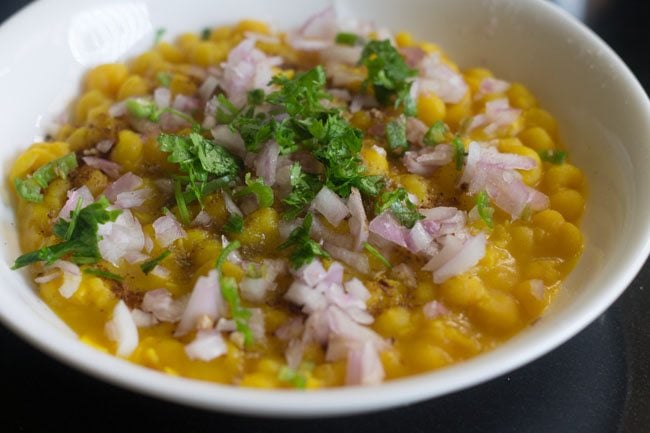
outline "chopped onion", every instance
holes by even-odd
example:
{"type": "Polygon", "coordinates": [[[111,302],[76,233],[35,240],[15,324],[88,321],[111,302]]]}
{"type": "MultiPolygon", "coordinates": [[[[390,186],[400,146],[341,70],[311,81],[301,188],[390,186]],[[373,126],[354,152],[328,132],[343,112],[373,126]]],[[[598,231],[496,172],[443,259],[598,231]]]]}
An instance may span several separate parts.
{"type": "Polygon", "coordinates": [[[369,232],[368,223],[361,195],[358,189],[353,187],[347,202],[347,206],[349,210],[351,217],[349,220],[349,225],[350,231],[354,238],[354,250],[361,250],[363,244],[368,240],[369,232]]]}
{"type": "Polygon", "coordinates": [[[157,324],[157,320],[152,314],[148,313],[136,308],[131,311],[131,315],[134,322],[138,328],[145,328],[153,326],[157,324]]]}
{"type": "Polygon", "coordinates": [[[406,151],[403,158],[403,162],[407,169],[411,173],[418,174],[424,176],[429,176],[438,168],[448,164],[454,159],[454,149],[448,144],[438,144],[437,146],[424,148],[417,151],[406,151]]]}
{"type": "Polygon", "coordinates": [[[159,109],[165,109],[170,107],[171,103],[172,95],[170,89],[162,87],[160,87],[154,90],[154,101],[156,105],[159,109]]]}
{"type": "Polygon", "coordinates": [[[295,317],[288,320],[275,330],[275,336],[279,339],[283,341],[287,341],[298,338],[302,333],[304,329],[303,320],[301,317],[295,317]]]}
{"type": "MultiPolygon", "coordinates": [[[[455,249],[448,254],[445,251],[447,244],[439,254],[445,254],[444,261],[440,266],[435,269],[433,273],[433,280],[435,284],[440,284],[454,276],[462,274],[477,264],[485,255],[486,238],[484,232],[469,238],[459,249],[455,246],[449,248],[455,249]]],[[[423,269],[428,268],[431,261],[423,269]]],[[[432,260],[436,259],[436,255],[432,260]]],[[[442,257],[439,261],[443,261],[442,257]]]]}
{"type": "Polygon", "coordinates": [[[324,249],[335,258],[344,262],[362,274],[370,274],[370,269],[369,262],[367,257],[364,253],[351,251],[347,249],[336,246],[336,245],[325,243],[324,245],[324,249]]]}
{"type": "Polygon", "coordinates": [[[406,122],[406,134],[408,142],[422,146],[424,145],[423,141],[425,136],[429,129],[426,124],[420,120],[414,117],[407,117],[406,122]]]}
{"type": "Polygon", "coordinates": [[[434,300],[424,305],[422,309],[424,314],[427,319],[434,319],[441,316],[448,314],[449,310],[441,303],[435,300],[434,300]]]}
{"type": "Polygon", "coordinates": [[[155,220],[152,225],[158,242],[162,247],[166,247],[178,239],[185,238],[187,235],[180,224],[171,213],[167,213],[167,214],[155,220]]]}
{"type": "Polygon", "coordinates": [[[209,75],[206,79],[202,84],[198,90],[198,94],[203,101],[208,101],[217,88],[219,83],[216,77],[209,75]]]}
{"type": "Polygon", "coordinates": [[[441,98],[444,102],[454,104],[460,102],[467,92],[468,87],[462,76],[452,69],[441,60],[439,53],[433,53],[424,57],[419,64],[419,76],[413,84],[411,89],[412,95],[417,101],[417,96],[431,92],[441,98]]]}
{"type": "Polygon", "coordinates": [[[180,321],[174,334],[176,336],[182,336],[196,328],[200,319],[206,317],[215,322],[223,313],[225,307],[216,270],[212,269],[207,276],[202,276],[198,278],[189,299],[180,321]]]}
{"type": "Polygon", "coordinates": [[[116,342],[117,346],[116,355],[123,357],[129,357],[137,347],[139,339],[137,327],[129,310],[124,301],[120,300],[115,307],[113,311],[113,317],[106,325],[105,330],[108,338],[116,342]]]}
{"type": "Polygon", "coordinates": [[[263,179],[265,184],[272,187],[276,181],[276,173],[280,151],[280,146],[274,141],[272,140],[267,142],[262,150],[255,159],[254,165],[257,176],[263,179]]]}
{"type": "Polygon", "coordinates": [[[115,142],[115,140],[111,139],[106,139],[97,143],[95,147],[99,153],[108,153],[111,149],[113,146],[115,142]]]}
{"type": "Polygon", "coordinates": [[[518,155],[502,153],[491,147],[485,147],[476,142],[472,142],[469,147],[466,165],[460,182],[468,185],[469,192],[474,194],[484,189],[490,198],[498,207],[507,212],[515,219],[519,217],[528,205],[536,211],[545,209],[550,204],[547,196],[523,183],[521,176],[516,170],[528,170],[536,167],[536,162],[531,158],[518,155]]]}
{"type": "Polygon", "coordinates": [[[63,277],[62,285],[59,288],[59,292],[63,297],[67,299],[71,298],[78,289],[81,283],[82,279],[80,268],[74,263],[62,260],[57,260],[51,265],[45,268],[49,270],[57,268],[61,270],[63,277]]]}
{"type": "Polygon", "coordinates": [[[94,202],[94,198],[88,187],[85,185],[77,189],[67,191],[67,200],[62,208],[59,213],[59,218],[66,220],[69,220],[71,212],[75,210],[80,200],[81,200],[81,209],[86,207],[94,202]]]}
{"type": "Polygon", "coordinates": [[[141,206],[147,199],[151,198],[153,193],[152,189],[146,187],[134,191],[122,192],[118,194],[114,204],[118,207],[124,209],[132,208],[141,206]]]}
{"type": "Polygon", "coordinates": [[[324,185],[312,202],[312,207],[324,216],[328,221],[328,222],[334,226],[338,226],[349,214],[349,210],[343,200],[335,193],[325,186],[324,185]]]}
{"type": "Polygon", "coordinates": [[[108,112],[111,117],[121,117],[127,114],[127,111],[126,100],[124,100],[112,105],[109,109],[108,112]]]}
{"type": "Polygon", "coordinates": [[[346,380],[346,385],[375,385],[380,384],[385,376],[383,366],[377,350],[371,342],[364,342],[350,349],[348,353],[346,380]]]}
{"type": "Polygon", "coordinates": [[[143,298],[141,306],[143,310],[152,314],[160,321],[174,323],[179,321],[186,307],[186,302],[183,300],[174,300],[171,295],[170,292],[165,289],[158,289],[146,292],[143,298]]]}
{"type": "Polygon", "coordinates": [[[490,77],[489,77],[482,80],[479,86],[479,96],[499,93],[504,93],[510,88],[510,84],[508,82],[490,77]]]}
{"type": "Polygon", "coordinates": [[[139,220],[133,216],[129,209],[124,209],[114,222],[108,222],[98,226],[98,235],[102,237],[98,244],[100,253],[104,259],[112,263],[113,265],[118,266],[121,259],[131,252],[138,252],[142,250],[144,246],[144,234],[139,220]]]}
{"type": "Polygon", "coordinates": [[[218,125],[211,129],[211,133],[216,143],[223,146],[228,151],[242,158],[246,155],[246,151],[244,142],[239,133],[232,131],[228,125],[218,125]]]}
{"type": "Polygon", "coordinates": [[[112,161],[102,158],[90,156],[86,156],[81,159],[89,166],[100,170],[107,175],[112,178],[118,178],[121,169],[120,165],[112,161]]]}
{"type": "Polygon", "coordinates": [[[185,352],[190,359],[203,361],[207,362],[224,355],[227,353],[227,346],[220,333],[215,330],[201,330],[198,331],[194,340],[189,344],[185,346],[185,352]]]}
{"type": "Polygon", "coordinates": [[[124,192],[132,191],[142,186],[143,182],[142,178],[130,172],[128,172],[107,186],[103,193],[109,201],[114,202],[117,198],[117,194],[124,192]]]}
{"type": "Polygon", "coordinates": [[[334,41],[339,28],[338,25],[338,19],[336,11],[332,5],[308,18],[302,26],[296,31],[289,34],[288,41],[291,46],[295,49],[305,51],[319,51],[334,45],[334,41]]]}
{"type": "Polygon", "coordinates": [[[227,95],[230,101],[237,107],[241,107],[246,104],[248,92],[254,89],[261,89],[266,91],[273,75],[272,71],[272,67],[282,64],[283,60],[278,57],[268,57],[261,51],[255,48],[255,39],[247,38],[230,51],[227,61],[222,64],[224,73],[220,85],[227,95]]]}
{"type": "Polygon", "coordinates": [[[197,227],[206,227],[210,226],[212,222],[212,218],[210,216],[205,210],[201,210],[192,221],[190,225],[197,227]]]}

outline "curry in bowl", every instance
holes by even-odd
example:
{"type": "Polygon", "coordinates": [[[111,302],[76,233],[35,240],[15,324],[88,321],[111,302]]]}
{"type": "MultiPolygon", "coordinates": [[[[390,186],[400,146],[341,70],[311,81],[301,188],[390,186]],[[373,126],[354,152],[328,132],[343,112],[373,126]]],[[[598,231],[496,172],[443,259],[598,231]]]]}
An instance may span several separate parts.
{"type": "Polygon", "coordinates": [[[437,45],[361,22],[340,20],[330,8],[308,19],[300,28],[282,33],[254,20],[182,35],[170,44],[161,32],[151,49],[123,64],[100,65],[87,73],[82,91],[47,142],[33,144],[16,160],[11,171],[22,254],[13,268],[31,267],[43,300],[88,344],[141,365],[175,375],[242,386],[270,388],[313,388],[371,384],[448,366],[486,352],[537,320],[553,299],[583,251],[583,237],[578,225],[585,205],[586,185],[581,170],[570,164],[553,117],[522,84],[503,81],[484,68],[460,70],[437,45]]]}

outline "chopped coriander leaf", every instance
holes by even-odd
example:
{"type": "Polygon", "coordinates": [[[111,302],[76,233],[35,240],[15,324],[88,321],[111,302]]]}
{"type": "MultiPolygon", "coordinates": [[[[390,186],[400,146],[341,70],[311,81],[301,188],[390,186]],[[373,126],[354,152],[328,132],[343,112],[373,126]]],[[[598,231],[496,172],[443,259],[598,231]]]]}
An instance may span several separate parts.
{"type": "Polygon", "coordinates": [[[116,281],[121,282],[125,279],[121,276],[99,268],[84,268],[81,272],[88,274],[107,279],[110,279],[116,281]]]}
{"type": "Polygon", "coordinates": [[[164,28],[158,28],[155,33],[154,38],[154,46],[158,45],[162,40],[165,33],[166,33],[166,29],[164,28]]]}
{"type": "Polygon", "coordinates": [[[156,78],[160,85],[166,88],[169,88],[171,84],[172,79],[172,75],[170,73],[164,72],[163,73],[162,71],[157,73],[156,78]]]}
{"type": "Polygon", "coordinates": [[[376,258],[385,266],[388,268],[392,268],[392,264],[375,248],[369,243],[364,241],[363,245],[364,249],[365,249],[376,258]]]}
{"type": "Polygon", "coordinates": [[[241,332],[244,336],[244,344],[248,347],[254,343],[253,333],[248,324],[251,313],[247,308],[241,306],[241,302],[236,281],[233,277],[221,277],[220,280],[221,292],[224,299],[229,306],[231,315],[236,325],[237,331],[241,332]]]}
{"type": "Polygon", "coordinates": [[[446,124],[442,121],[437,121],[429,128],[424,137],[423,142],[427,145],[434,146],[441,143],[445,141],[445,135],[449,130],[446,124]]]}
{"type": "Polygon", "coordinates": [[[281,88],[267,96],[267,102],[283,107],[290,116],[294,117],[298,116],[304,118],[311,116],[315,113],[321,113],[325,110],[320,101],[324,99],[331,99],[331,95],[324,90],[326,80],[326,76],[323,67],[319,65],[311,70],[297,74],[291,79],[281,74],[274,76],[271,83],[281,88]]]}
{"type": "Polygon", "coordinates": [[[478,195],[476,204],[478,213],[481,218],[490,229],[494,228],[493,227],[493,216],[494,210],[491,206],[489,198],[485,191],[481,191],[478,195]]]}
{"type": "Polygon", "coordinates": [[[455,137],[452,141],[452,145],[454,150],[454,155],[455,165],[457,170],[462,170],[465,157],[465,148],[464,144],[459,137],[455,137]]]}
{"type": "Polygon", "coordinates": [[[204,28],[201,33],[201,40],[205,41],[210,39],[210,38],[212,31],[210,28],[204,28]]]}
{"type": "Polygon", "coordinates": [[[267,119],[263,113],[255,114],[255,108],[251,107],[247,110],[243,111],[230,122],[230,129],[239,133],[243,140],[246,148],[250,152],[259,152],[264,144],[268,141],[273,138],[274,122],[273,118],[267,119]]]}
{"type": "Polygon", "coordinates": [[[379,215],[385,211],[389,210],[398,221],[404,226],[408,228],[412,228],[418,220],[422,219],[425,217],[419,213],[416,207],[409,198],[407,191],[403,188],[399,188],[392,191],[387,191],[381,194],[380,198],[376,205],[376,213],[379,215]]]}
{"type": "Polygon", "coordinates": [[[219,272],[221,272],[221,268],[226,261],[229,255],[234,251],[241,247],[241,243],[238,241],[233,241],[223,248],[215,262],[215,269],[219,272]]]}
{"type": "Polygon", "coordinates": [[[408,148],[408,144],[406,134],[406,126],[405,122],[403,118],[399,118],[389,122],[386,126],[386,136],[388,145],[391,150],[396,153],[408,148]]]}
{"type": "Polygon", "coordinates": [[[322,183],[318,176],[305,173],[302,171],[300,163],[296,162],[290,167],[290,183],[292,188],[290,193],[283,201],[290,209],[284,214],[284,218],[288,220],[293,220],[312,202],[318,192],[322,187],[322,183]]]}
{"type": "MultiPolygon", "coordinates": [[[[222,147],[204,137],[195,131],[186,136],[165,134],[160,134],[157,139],[161,150],[170,154],[167,159],[169,162],[179,164],[180,170],[188,176],[189,183],[188,188],[199,202],[205,193],[205,187],[212,176],[219,177],[235,177],[239,171],[239,165],[236,159],[222,147]]],[[[186,203],[190,200],[185,199],[186,203]]]]}
{"type": "Polygon", "coordinates": [[[551,164],[560,165],[565,163],[567,156],[567,152],[559,150],[546,149],[538,151],[539,156],[543,161],[551,163],[551,164]]]}
{"type": "Polygon", "coordinates": [[[264,102],[265,94],[263,90],[261,89],[254,89],[250,91],[249,90],[247,97],[248,104],[251,105],[255,106],[260,105],[264,102]]]}
{"type": "Polygon", "coordinates": [[[140,267],[143,273],[147,275],[166,258],[171,254],[171,250],[166,250],[157,257],[156,257],[143,263],[140,267]]]}
{"type": "Polygon", "coordinates": [[[180,218],[182,223],[186,225],[190,224],[189,215],[189,211],[188,211],[183,192],[182,192],[180,180],[176,179],[173,182],[174,194],[180,218]]]}
{"type": "Polygon", "coordinates": [[[63,241],[63,242],[22,255],[16,259],[12,269],[16,269],[41,261],[48,265],[63,257],[70,256],[70,260],[78,264],[89,264],[96,263],[102,258],[98,247],[99,237],[97,233],[99,225],[116,219],[122,211],[118,210],[107,210],[110,203],[103,195],[93,203],[87,206],[74,215],[75,222],[60,219],[54,224],[53,231],[54,235],[63,241]],[[68,236],[68,230],[71,224],[74,224],[74,228],[68,236]],[[64,240],[67,235],[70,240],[64,240]]]}
{"type": "Polygon", "coordinates": [[[236,118],[240,111],[234,104],[228,100],[224,94],[218,94],[217,99],[218,105],[215,113],[214,114],[217,121],[222,124],[229,124],[236,118]]]}
{"type": "Polygon", "coordinates": [[[244,225],[244,220],[242,216],[237,214],[231,214],[228,219],[226,223],[223,227],[223,231],[227,233],[242,233],[244,225]]]}
{"type": "Polygon", "coordinates": [[[272,206],[274,202],[274,194],[272,188],[266,185],[261,178],[254,180],[252,180],[250,172],[245,175],[245,182],[246,186],[233,194],[233,198],[238,198],[253,194],[256,196],[259,207],[263,208],[272,206]]]}
{"type": "Polygon", "coordinates": [[[137,99],[128,99],[126,102],[126,108],[129,114],[134,117],[138,119],[145,119],[149,120],[153,122],[157,121],[158,115],[158,109],[156,105],[153,101],[148,101],[137,99]]]}
{"type": "Polygon", "coordinates": [[[344,198],[349,196],[352,187],[356,187],[366,195],[372,191],[378,191],[383,181],[380,177],[371,177],[366,175],[360,156],[363,134],[359,129],[353,127],[338,114],[329,114],[319,127],[314,127],[315,123],[310,128],[317,142],[312,145],[312,153],[325,167],[325,184],[333,191],[344,198]]]}
{"type": "Polygon", "coordinates": [[[155,102],[136,98],[126,100],[126,108],[128,113],[132,116],[138,119],[145,119],[151,122],[157,123],[163,114],[168,113],[178,117],[186,121],[192,125],[197,127],[198,123],[189,115],[176,109],[169,107],[159,109],[155,102]]]}
{"type": "MultiPolygon", "coordinates": [[[[217,191],[227,186],[232,186],[234,182],[235,178],[229,175],[214,179],[210,180],[202,184],[201,182],[199,192],[200,196],[205,196],[212,193],[217,191]]],[[[184,198],[186,205],[198,200],[194,191],[190,190],[183,193],[184,198]]]]}
{"type": "Polygon", "coordinates": [[[372,85],[378,101],[384,106],[393,103],[396,108],[402,105],[405,115],[412,116],[416,113],[415,103],[410,95],[411,82],[410,78],[417,75],[417,71],[409,68],[404,59],[388,40],[379,41],[375,40],[367,43],[364,48],[359,64],[367,67],[368,75],[362,84],[362,88],[372,85]]]}
{"type": "Polygon", "coordinates": [[[345,32],[339,32],[335,38],[335,42],[340,45],[344,45],[353,46],[363,43],[363,39],[358,35],[353,33],[345,32]]]}
{"type": "Polygon", "coordinates": [[[48,187],[51,182],[57,178],[61,178],[65,179],[69,173],[78,167],[76,153],[70,153],[62,157],[54,160],[37,169],[32,175],[25,178],[16,178],[14,181],[15,188],[19,196],[25,200],[35,202],[41,202],[43,198],[42,190],[48,187]]]}
{"type": "Polygon", "coordinates": [[[298,389],[306,389],[307,380],[306,376],[302,373],[294,369],[292,369],[287,366],[283,366],[279,371],[277,376],[278,380],[288,383],[294,387],[298,389]]]}
{"type": "Polygon", "coordinates": [[[69,218],[70,222],[66,231],[63,237],[63,241],[68,241],[71,239],[78,221],[80,212],[83,204],[83,200],[80,196],[74,210],[69,214],[69,218]]]}
{"type": "Polygon", "coordinates": [[[313,215],[309,212],[306,216],[302,224],[293,230],[286,241],[278,247],[280,250],[293,247],[293,250],[290,256],[291,265],[296,269],[311,262],[317,257],[330,258],[329,254],[321,247],[319,243],[310,238],[310,231],[313,219],[313,215]]]}

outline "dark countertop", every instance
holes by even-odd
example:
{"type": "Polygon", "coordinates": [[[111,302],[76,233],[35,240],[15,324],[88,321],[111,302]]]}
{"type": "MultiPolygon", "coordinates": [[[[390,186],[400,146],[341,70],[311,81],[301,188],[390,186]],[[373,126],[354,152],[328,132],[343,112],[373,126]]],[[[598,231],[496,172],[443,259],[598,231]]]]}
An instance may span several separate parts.
{"type": "MultiPolygon", "coordinates": [[[[37,351],[0,325],[0,388],[5,396],[0,411],[0,432],[44,432],[48,431],[81,432],[149,431],[164,432],[272,432],[277,431],[346,432],[486,432],[505,433],[512,432],[549,433],[650,432],[650,324],[646,312],[650,312],[650,263],[646,264],[641,272],[623,295],[608,311],[581,333],[554,351],[527,366],[477,387],[411,406],[363,416],[300,421],[263,419],[211,413],[162,402],[107,385],[65,366],[37,351]]],[[[568,5],[586,4],[585,21],[619,53],[644,85],[646,91],[650,90],[650,38],[647,25],[650,21],[650,2],[645,0],[556,0],[568,5]]],[[[23,0],[3,0],[0,4],[0,21],[29,1],[23,0]]]]}

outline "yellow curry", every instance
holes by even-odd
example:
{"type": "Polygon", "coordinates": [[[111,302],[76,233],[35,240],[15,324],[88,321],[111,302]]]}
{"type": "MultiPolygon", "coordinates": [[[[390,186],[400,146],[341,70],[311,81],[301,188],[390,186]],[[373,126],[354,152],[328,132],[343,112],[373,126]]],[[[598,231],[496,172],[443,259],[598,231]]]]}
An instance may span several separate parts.
{"type": "Polygon", "coordinates": [[[536,321],[556,295],[584,248],[578,223],[585,207],[586,185],[582,171],[569,163],[555,121],[524,85],[500,80],[484,68],[460,70],[437,45],[368,25],[343,27],[330,8],[309,19],[301,28],[281,34],[260,21],[246,20],[235,25],[182,34],[172,44],[161,37],[150,50],[124,63],[101,65],[89,71],[65,121],[46,142],[34,144],[18,157],[11,172],[22,251],[14,267],[31,266],[43,300],[90,346],[172,375],[249,387],[310,389],[350,385],[367,385],[445,367],[488,351],[536,321]]]}

